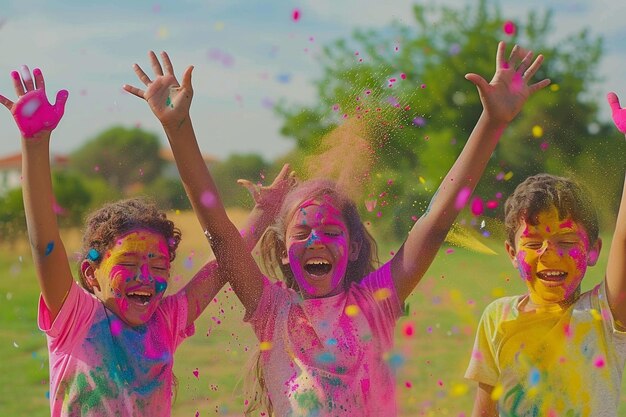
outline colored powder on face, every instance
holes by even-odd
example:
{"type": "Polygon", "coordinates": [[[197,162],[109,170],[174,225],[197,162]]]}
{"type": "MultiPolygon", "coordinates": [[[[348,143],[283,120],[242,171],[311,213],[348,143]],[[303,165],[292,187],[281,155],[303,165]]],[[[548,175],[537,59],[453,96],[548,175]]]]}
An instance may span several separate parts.
{"type": "Polygon", "coordinates": [[[46,246],[44,255],[47,256],[53,251],[54,247],[54,242],[52,241],[50,241],[46,246]]]}
{"type": "Polygon", "coordinates": [[[157,294],[160,293],[165,292],[168,286],[167,281],[163,280],[155,280],[155,290],[157,294]]]}
{"type": "Polygon", "coordinates": [[[322,363],[334,363],[336,360],[335,355],[330,352],[324,352],[316,356],[316,358],[317,362],[322,363]]]}
{"type": "Polygon", "coordinates": [[[529,381],[528,381],[530,386],[535,386],[539,383],[540,379],[540,374],[538,370],[534,368],[533,368],[530,373],[529,376],[529,381]]]}
{"type": "Polygon", "coordinates": [[[308,390],[303,392],[297,392],[294,396],[297,402],[300,409],[308,411],[305,415],[313,416],[318,414],[318,410],[322,409],[322,405],[314,391],[308,390]]]}

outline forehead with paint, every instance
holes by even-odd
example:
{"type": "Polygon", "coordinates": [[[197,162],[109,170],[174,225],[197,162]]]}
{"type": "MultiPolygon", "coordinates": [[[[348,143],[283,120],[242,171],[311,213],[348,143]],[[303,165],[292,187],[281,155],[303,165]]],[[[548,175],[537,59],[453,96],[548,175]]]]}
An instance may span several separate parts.
{"type": "Polygon", "coordinates": [[[145,261],[151,260],[162,261],[168,268],[170,264],[170,259],[169,248],[164,237],[159,234],[148,229],[137,229],[125,233],[117,238],[112,248],[107,251],[102,262],[114,262],[118,260],[122,257],[133,257],[145,261]]]}
{"type": "Polygon", "coordinates": [[[324,225],[335,225],[346,229],[345,221],[343,215],[336,202],[329,194],[324,196],[308,199],[300,203],[297,209],[294,213],[290,222],[290,226],[308,226],[310,227],[324,225]],[[314,206],[317,210],[311,210],[314,206]]]}
{"type": "Polygon", "coordinates": [[[509,243],[515,247],[516,241],[516,234],[520,226],[524,224],[537,225],[540,213],[547,212],[555,208],[558,214],[558,219],[563,220],[569,217],[574,222],[586,231],[591,245],[598,239],[599,228],[597,214],[587,193],[575,182],[568,178],[555,176],[550,174],[540,174],[529,177],[517,186],[514,192],[507,200],[505,204],[505,225],[509,243]]]}

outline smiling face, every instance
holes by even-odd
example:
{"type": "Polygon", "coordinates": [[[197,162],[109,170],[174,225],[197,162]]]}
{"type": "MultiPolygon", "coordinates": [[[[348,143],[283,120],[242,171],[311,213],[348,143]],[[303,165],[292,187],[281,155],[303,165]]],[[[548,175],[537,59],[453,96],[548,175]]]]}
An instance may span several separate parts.
{"type": "Polygon", "coordinates": [[[350,243],[349,232],[340,211],[329,201],[310,200],[301,204],[293,216],[286,229],[286,239],[287,257],[283,261],[288,261],[303,298],[315,298],[335,295],[343,291],[343,281],[345,277],[348,260],[354,260],[358,252],[357,245],[350,243]]]}
{"type": "Polygon", "coordinates": [[[529,290],[530,302],[536,306],[558,305],[568,305],[574,301],[585,273],[588,266],[594,265],[597,260],[601,244],[600,238],[591,246],[586,232],[582,226],[572,220],[569,216],[564,219],[559,219],[557,208],[553,206],[549,209],[539,213],[537,225],[532,225],[525,221],[521,222],[515,236],[515,248],[507,241],[506,247],[513,264],[519,271],[529,290]]]}
{"type": "Polygon", "coordinates": [[[106,252],[99,266],[94,269],[86,260],[83,264],[84,273],[92,284],[95,295],[112,311],[123,321],[132,326],[141,325],[148,321],[158,306],[164,294],[169,277],[170,263],[170,256],[164,236],[149,230],[141,229],[132,231],[118,238],[111,249],[106,252]]]}

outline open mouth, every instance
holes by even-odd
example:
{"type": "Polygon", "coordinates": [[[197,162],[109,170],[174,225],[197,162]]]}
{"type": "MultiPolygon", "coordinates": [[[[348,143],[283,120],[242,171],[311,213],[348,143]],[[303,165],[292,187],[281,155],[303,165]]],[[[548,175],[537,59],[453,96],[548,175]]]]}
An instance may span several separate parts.
{"type": "Polygon", "coordinates": [[[304,266],[305,271],[311,275],[316,276],[321,276],[325,275],[331,271],[332,265],[328,261],[321,259],[312,259],[308,260],[304,266]]]}
{"type": "Polygon", "coordinates": [[[567,275],[567,273],[562,271],[550,270],[545,270],[547,271],[543,271],[537,272],[537,275],[541,280],[551,282],[560,282],[566,279],[567,275]]]}
{"type": "Polygon", "coordinates": [[[131,291],[126,294],[126,297],[135,303],[141,305],[146,305],[149,303],[153,296],[150,292],[144,291],[131,291]]]}

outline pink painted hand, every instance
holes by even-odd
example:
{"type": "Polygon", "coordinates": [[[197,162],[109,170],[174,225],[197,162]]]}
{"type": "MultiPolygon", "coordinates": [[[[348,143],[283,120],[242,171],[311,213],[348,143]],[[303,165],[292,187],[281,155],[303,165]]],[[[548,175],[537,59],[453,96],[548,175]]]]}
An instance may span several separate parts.
{"type": "Polygon", "coordinates": [[[614,123],[617,128],[621,133],[626,134],[626,108],[621,108],[618,97],[614,92],[607,93],[607,100],[611,108],[612,112],[612,116],[614,123]]]}
{"type": "Polygon", "coordinates": [[[57,94],[54,106],[48,100],[45,91],[45,86],[43,76],[40,70],[37,67],[33,72],[34,82],[27,67],[25,65],[22,69],[22,76],[16,70],[11,73],[18,99],[15,103],[5,97],[0,95],[0,104],[2,104],[11,111],[19,129],[24,138],[33,138],[39,133],[45,131],[52,131],[58,124],[64,114],[65,104],[69,94],[67,90],[60,90],[57,94]]]}

